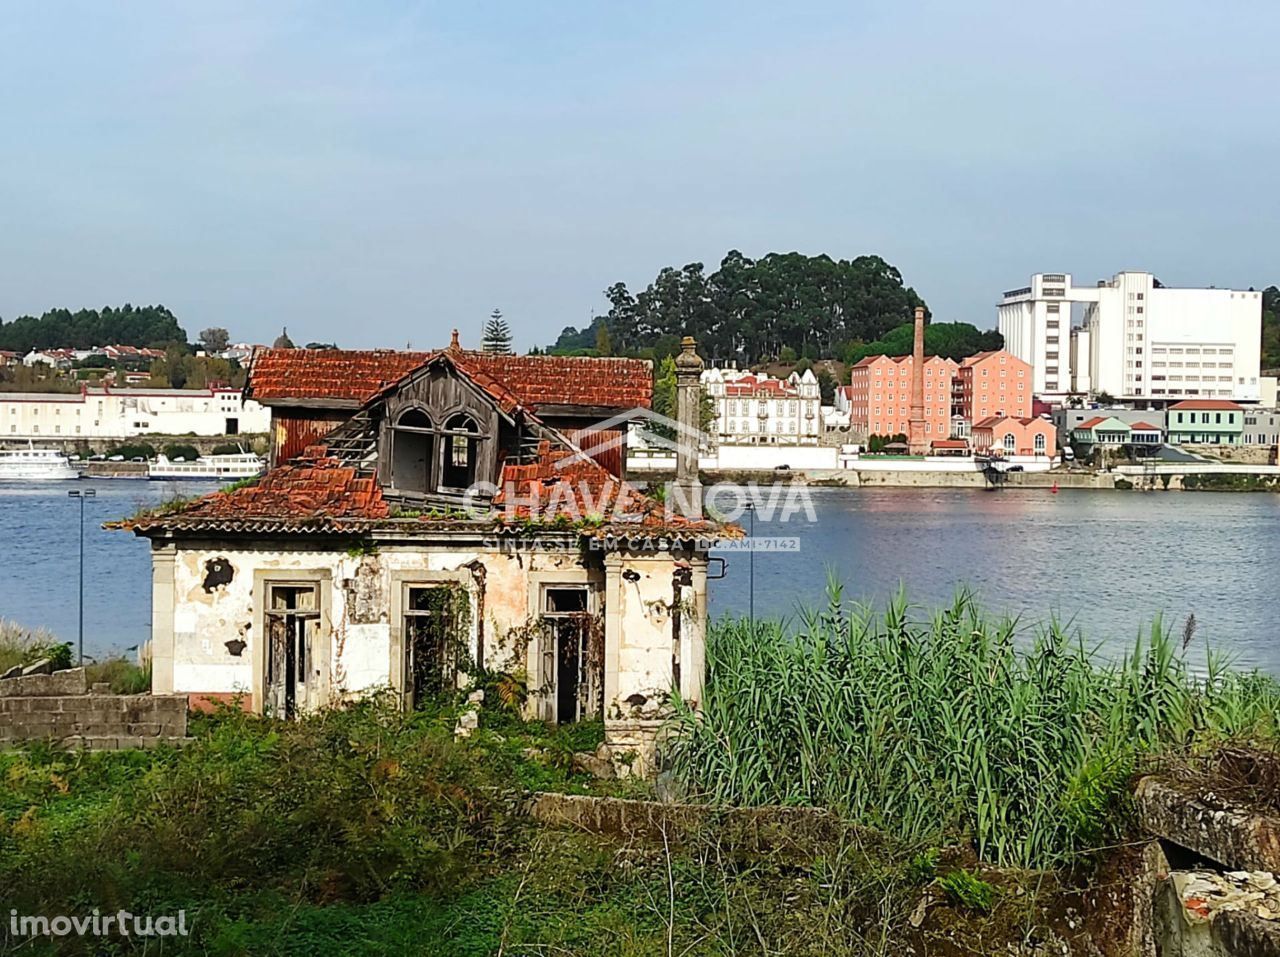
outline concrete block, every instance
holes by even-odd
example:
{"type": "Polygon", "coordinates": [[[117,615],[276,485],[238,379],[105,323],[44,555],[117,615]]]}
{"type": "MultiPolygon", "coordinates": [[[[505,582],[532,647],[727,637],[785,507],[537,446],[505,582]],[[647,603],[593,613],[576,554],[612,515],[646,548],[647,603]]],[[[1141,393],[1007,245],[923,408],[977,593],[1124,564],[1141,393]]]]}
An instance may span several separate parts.
{"type": "Polygon", "coordinates": [[[1280,872],[1280,817],[1242,810],[1213,807],[1160,779],[1147,776],[1139,782],[1135,794],[1141,826],[1154,835],[1193,851],[1230,869],[1280,872]]]}
{"type": "Polygon", "coordinates": [[[0,679],[0,697],[29,696],[81,695],[86,692],[85,674],[82,668],[69,669],[52,673],[42,670],[34,671],[30,669],[40,667],[38,663],[22,671],[20,676],[0,679]]]}

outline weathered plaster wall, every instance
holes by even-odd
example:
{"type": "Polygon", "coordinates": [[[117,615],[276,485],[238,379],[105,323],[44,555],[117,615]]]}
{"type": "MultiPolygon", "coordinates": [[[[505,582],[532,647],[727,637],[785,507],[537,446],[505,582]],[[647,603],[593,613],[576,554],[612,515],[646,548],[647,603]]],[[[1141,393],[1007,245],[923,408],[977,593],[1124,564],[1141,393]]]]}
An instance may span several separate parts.
{"type": "Polygon", "coordinates": [[[598,603],[613,614],[614,680],[606,679],[606,710],[647,715],[673,684],[672,654],[681,660],[686,694],[697,696],[701,681],[703,628],[706,615],[705,564],[692,570],[666,554],[616,557],[607,587],[604,554],[549,550],[517,551],[506,545],[483,549],[387,545],[367,554],[309,549],[221,548],[206,545],[178,546],[172,562],[172,585],[156,577],[156,668],[163,670],[169,660],[170,691],[196,696],[243,695],[254,708],[256,662],[261,662],[262,580],[321,575],[326,582],[316,637],[327,645],[327,696],[334,701],[380,686],[399,686],[400,594],[408,582],[454,581],[468,590],[471,610],[467,640],[472,661],[482,654],[486,668],[508,671],[525,670],[536,697],[540,651],[528,625],[540,614],[541,585],[587,583],[597,590],[598,603]],[[162,634],[171,586],[171,642],[162,634]],[[682,569],[681,603],[677,606],[673,578],[682,569]],[[681,617],[678,644],[672,616],[681,617]]]}

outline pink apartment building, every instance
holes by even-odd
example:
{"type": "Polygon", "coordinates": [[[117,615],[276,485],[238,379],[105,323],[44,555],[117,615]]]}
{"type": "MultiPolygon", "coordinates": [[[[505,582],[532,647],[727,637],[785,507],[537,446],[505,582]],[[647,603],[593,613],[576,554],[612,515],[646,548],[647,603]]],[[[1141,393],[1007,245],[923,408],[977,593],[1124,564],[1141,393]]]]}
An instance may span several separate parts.
{"type": "MultiPolygon", "coordinates": [[[[868,435],[891,435],[909,432],[912,377],[914,361],[912,356],[892,357],[881,355],[864,358],[852,368],[849,398],[851,427],[868,435]]],[[[924,439],[930,442],[949,438],[952,397],[952,380],[958,368],[956,361],[935,356],[924,360],[924,439]]]]}
{"type": "Polygon", "coordinates": [[[1004,350],[979,353],[966,358],[959,364],[953,383],[953,403],[956,413],[972,425],[990,417],[1002,415],[1017,418],[1026,418],[1032,416],[1032,370],[1031,365],[1004,350]]]}

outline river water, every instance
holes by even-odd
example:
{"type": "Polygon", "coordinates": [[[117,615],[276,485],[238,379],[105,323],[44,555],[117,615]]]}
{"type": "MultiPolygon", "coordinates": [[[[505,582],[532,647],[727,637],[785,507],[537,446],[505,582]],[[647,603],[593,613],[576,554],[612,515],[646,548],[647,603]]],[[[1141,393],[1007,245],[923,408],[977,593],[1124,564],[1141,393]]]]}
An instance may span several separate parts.
{"type": "MultiPolygon", "coordinates": [[[[1280,494],[1107,492],[1087,490],[861,489],[809,489],[816,521],[757,510],[756,536],[798,539],[797,551],[756,552],[753,590],[749,556],[740,552],[726,553],[727,576],[711,584],[711,613],[747,613],[753,591],[756,616],[791,614],[800,602],[821,602],[830,574],[844,583],[846,596],[882,604],[902,586],[912,601],[924,607],[948,601],[958,587],[971,586],[994,611],[1021,616],[1028,632],[1052,614],[1080,629],[1089,641],[1114,650],[1125,645],[1158,614],[1177,629],[1192,612],[1198,621],[1197,640],[1230,653],[1238,664],[1280,673],[1280,494]]],[[[128,533],[103,531],[101,524],[167,498],[209,490],[208,486],[118,480],[0,486],[0,616],[76,640],[79,504],[67,496],[68,488],[93,488],[97,495],[85,503],[85,648],[92,653],[127,649],[150,636],[150,564],[148,543],[128,533]]]]}

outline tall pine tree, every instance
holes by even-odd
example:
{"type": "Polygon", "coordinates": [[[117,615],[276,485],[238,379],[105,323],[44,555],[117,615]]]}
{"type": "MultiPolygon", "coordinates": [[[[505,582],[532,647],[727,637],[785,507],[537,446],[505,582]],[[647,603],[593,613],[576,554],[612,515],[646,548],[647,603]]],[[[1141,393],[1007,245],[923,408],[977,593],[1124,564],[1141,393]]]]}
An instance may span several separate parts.
{"type": "Polygon", "coordinates": [[[481,351],[498,354],[513,354],[512,337],[510,329],[500,310],[495,308],[484,327],[481,343],[481,351]]]}

